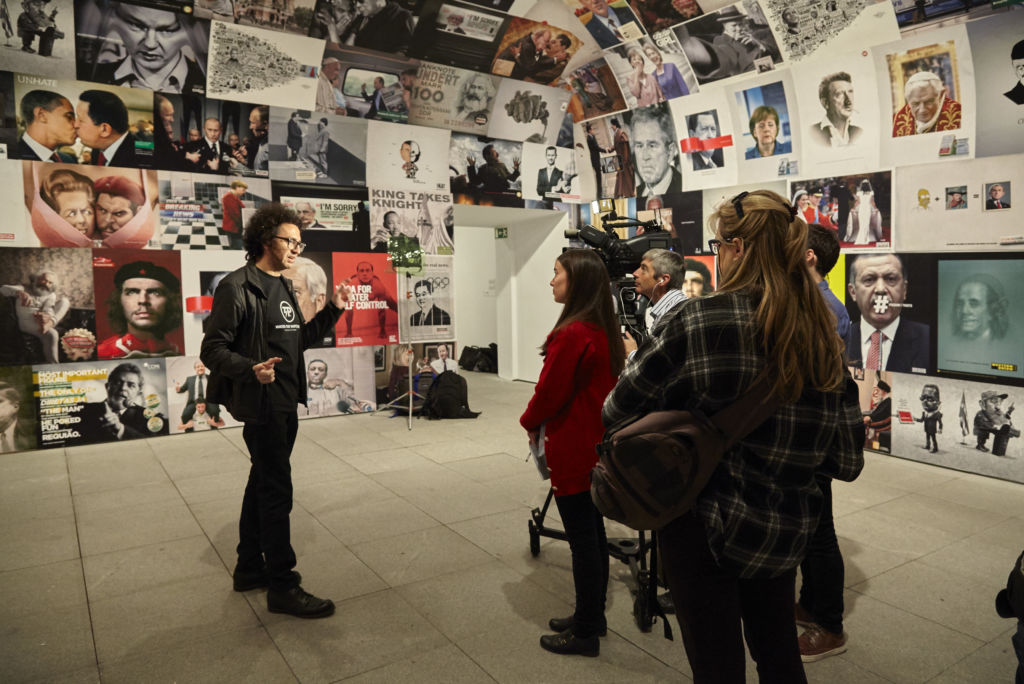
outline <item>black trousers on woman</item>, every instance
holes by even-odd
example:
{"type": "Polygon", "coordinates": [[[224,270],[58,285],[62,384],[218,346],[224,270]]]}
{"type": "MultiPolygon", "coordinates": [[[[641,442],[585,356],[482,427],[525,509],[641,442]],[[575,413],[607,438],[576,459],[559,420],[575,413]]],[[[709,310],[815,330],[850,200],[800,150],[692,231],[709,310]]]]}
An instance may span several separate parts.
{"type": "Polygon", "coordinates": [[[732,684],[745,682],[744,638],[756,663],[760,684],[806,684],[793,615],[795,568],[773,578],[743,579],[719,566],[711,553],[702,523],[691,511],[669,524],[658,535],[664,577],[670,589],[695,684],[732,684]]]}
{"type": "Polygon", "coordinates": [[[570,545],[576,600],[573,632],[577,637],[586,638],[597,635],[606,625],[604,613],[609,572],[609,558],[607,540],[603,518],[593,504],[589,491],[554,498],[570,545]]]}

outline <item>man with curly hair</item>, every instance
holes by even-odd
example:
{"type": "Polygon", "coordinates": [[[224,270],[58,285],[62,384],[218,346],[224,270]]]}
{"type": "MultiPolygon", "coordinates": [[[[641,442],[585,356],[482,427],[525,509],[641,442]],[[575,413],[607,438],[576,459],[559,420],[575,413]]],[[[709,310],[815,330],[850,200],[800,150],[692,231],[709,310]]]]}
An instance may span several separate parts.
{"type": "Polygon", "coordinates": [[[301,240],[300,218],[296,212],[278,203],[268,203],[255,212],[243,232],[247,264],[223,278],[216,291],[199,358],[212,371],[206,400],[226,406],[234,418],[244,423],[243,435],[252,464],[240,511],[238,557],[232,580],[237,592],[267,587],[267,610],[303,618],[321,618],[334,614],[334,603],[305,592],[300,585],[301,577],[295,570],[296,556],[290,542],[290,512],[292,508],[291,453],[297,433],[297,405],[308,405],[307,377],[302,352],[331,332],[350,299],[350,287],[339,285],[321,310],[307,322],[291,282],[283,273],[293,268],[305,245],[301,240]]]}

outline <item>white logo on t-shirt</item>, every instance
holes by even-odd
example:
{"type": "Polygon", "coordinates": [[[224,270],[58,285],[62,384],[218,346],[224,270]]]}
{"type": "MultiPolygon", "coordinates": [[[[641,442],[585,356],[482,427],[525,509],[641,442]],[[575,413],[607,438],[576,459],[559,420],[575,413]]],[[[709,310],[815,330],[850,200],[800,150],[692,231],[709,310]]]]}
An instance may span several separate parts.
{"type": "Polygon", "coordinates": [[[295,316],[295,312],[291,304],[286,301],[280,301],[280,310],[283,317],[286,322],[290,323],[294,320],[295,316]]]}

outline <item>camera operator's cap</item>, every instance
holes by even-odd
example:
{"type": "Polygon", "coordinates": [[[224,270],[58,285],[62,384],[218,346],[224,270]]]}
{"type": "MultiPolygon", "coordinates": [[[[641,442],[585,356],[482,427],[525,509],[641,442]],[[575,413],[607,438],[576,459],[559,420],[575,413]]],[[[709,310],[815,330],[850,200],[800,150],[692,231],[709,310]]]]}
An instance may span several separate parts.
{"type": "Polygon", "coordinates": [[[994,390],[987,390],[982,392],[981,397],[981,401],[987,401],[994,398],[1006,399],[1009,395],[1005,393],[1000,393],[994,390]]]}
{"type": "Polygon", "coordinates": [[[744,20],[748,17],[741,12],[734,6],[730,6],[723,9],[718,12],[715,20],[718,22],[723,24],[731,22],[744,20]]]}
{"type": "Polygon", "coordinates": [[[1024,619],[1024,574],[1022,570],[1021,563],[1024,558],[1024,551],[1018,558],[1013,569],[1008,576],[1007,586],[998,593],[995,602],[996,611],[999,617],[1024,619]]]}
{"type": "Polygon", "coordinates": [[[114,283],[115,289],[120,289],[126,280],[134,278],[147,278],[159,281],[169,289],[175,291],[180,289],[180,283],[177,277],[165,268],[148,261],[136,261],[123,265],[115,274],[114,283]]]}

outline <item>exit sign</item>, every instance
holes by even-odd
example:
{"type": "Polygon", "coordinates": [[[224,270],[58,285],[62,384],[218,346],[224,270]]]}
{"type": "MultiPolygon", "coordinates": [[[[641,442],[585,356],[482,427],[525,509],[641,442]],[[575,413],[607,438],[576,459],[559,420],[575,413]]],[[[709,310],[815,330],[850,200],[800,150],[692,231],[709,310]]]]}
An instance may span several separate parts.
{"type": "Polygon", "coordinates": [[[508,227],[495,227],[495,239],[508,239],[508,227]]]}

